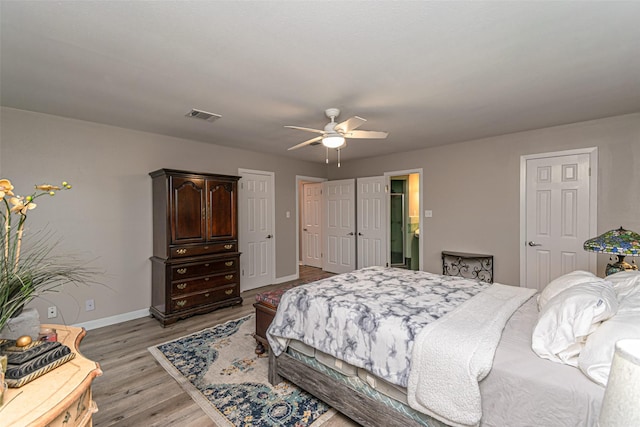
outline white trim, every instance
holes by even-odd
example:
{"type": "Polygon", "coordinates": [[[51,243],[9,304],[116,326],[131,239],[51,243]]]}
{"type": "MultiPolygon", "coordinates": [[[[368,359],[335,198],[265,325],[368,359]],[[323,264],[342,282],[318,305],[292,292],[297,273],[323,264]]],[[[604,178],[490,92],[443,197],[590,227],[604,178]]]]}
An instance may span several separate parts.
{"type": "Polygon", "coordinates": [[[141,309],[139,310],[108,317],[85,322],[79,323],[71,326],[82,327],[86,329],[86,330],[90,330],[112,325],[149,316],[150,316],[149,308],[145,309],[141,309]]]}
{"type": "MultiPolygon", "coordinates": [[[[275,222],[275,200],[276,196],[275,191],[275,172],[256,170],[242,168],[238,168],[238,174],[241,178],[247,174],[263,175],[271,177],[272,188],[271,213],[271,222],[270,227],[273,232],[273,237],[271,240],[272,261],[271,272],[269,279],[270,284],[274,282],[276,274],[276,242],[277,236],[275,222]]],[[[242,220],[240,220],[238,226],[239,224],[238,232],[240,233],[243,225],[242,220]]],[[[241,243],[240,234],[239,236],[239,241],[241,243]]]]}
{"type": "MultiPolygon", "coordinates": [[[[589,154],[590,180],[589,184],[590,192],[590,216],[589,228],[591,237],[597,235],[597,211],[598,200],[597,196],[598,182],[598,147],[589,147],[585,148],[543,153],[526,155],[520,156],[520,245],[520,286],[525,286],[526,278],[526,174],[526,165],[528,160],[572,155],[585,154],[589,154]]],[[[589,255],[589,270],[595,274],[597,273],[597,255],[593,253],[589,255]]]]}
{"type": "MultiPolygon", "coordinates": [[[[295,260],[296,270],[295,275],[290,275],[288,280],[295,280],[299,278],[299,269],[301,261],[299,256],[300,250],[300,228],[299,219],[300,211],[299,213],[300,193],[299,195],[300,184],[304,182],[324,182],[328,180],[327,178],[313,177],[296,175],[295,184],[295,205],[296,207],[295,214],[296,237],[295,242],[296,248],[295,252],[296,262],[295,260]]],[[[322,227],[322,237],[324,240],[325,232],[324,227],[322,227]]],[[[281,281],[276,283],[282,283],[281,281]]]]}
{"type": "MultiPolygon", "coordinates": [[[[424,245],[425,237],[423,221],[423,212],[424,208],[423,199],[424,190],[423,175],[423,168],[415,168],[406,170],[387,172],[384,173],[385,179],[385,185],[390,189],[390,178],[393,176],[408,175],[417,173],[419,176],[419,228],[420,232],[419,253],[419,270],[424,271],[424,252],[425,254],[424,245]]],[[[390,199],[389,192],[387,192],[387,218],[390,218],[390,199]]],[[[387,240],[388,247],[390,247],[390,231],[389,229],[387,240]]],[[[390,251],[387,251],[387,261],[390,266],[390,251]]]]}
{"type": "Polygon", "coordinates": [[[299,277],[299,273],[295,274],[294,274],[275,279],[274,284],[278,284],[294,280],[297,280],[299,277]]]}

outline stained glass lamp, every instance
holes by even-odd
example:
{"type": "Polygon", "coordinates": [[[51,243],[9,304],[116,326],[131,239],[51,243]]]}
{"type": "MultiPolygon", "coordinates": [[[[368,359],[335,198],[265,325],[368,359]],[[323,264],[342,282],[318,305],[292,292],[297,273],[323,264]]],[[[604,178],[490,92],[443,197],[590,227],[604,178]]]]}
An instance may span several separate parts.
{"type": "Polygon", "coordinates": [[[629,270],[639,270],[634,260],[631,265],[624,260],[625,256],[640,257],[640,234],[621,228],[609,231],[597,237],[587,240],[584,244],[584,250],[599,253],[605,253],[617,256],[617,262],[608,264],[606,268],[606,276],[620,271],[629,270]]]}

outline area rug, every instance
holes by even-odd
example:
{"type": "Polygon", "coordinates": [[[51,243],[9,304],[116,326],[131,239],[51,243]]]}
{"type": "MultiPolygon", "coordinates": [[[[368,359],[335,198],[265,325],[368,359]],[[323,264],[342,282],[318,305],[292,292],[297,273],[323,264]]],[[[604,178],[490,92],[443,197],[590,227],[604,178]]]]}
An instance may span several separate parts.
{"type": "Polygon", "coordinates": [[[330,419],[336,412],[323,402],[286,381],[272,387],[267,381],[268,357],[257,357],[254,351],[256,343],[252,335],[255,331],[255,317],[253,314],[168,342],[147,348],[165,370],[170,374],[217,425],[242,427],[257,426],[273,426],[318,427],[330,419]]]}

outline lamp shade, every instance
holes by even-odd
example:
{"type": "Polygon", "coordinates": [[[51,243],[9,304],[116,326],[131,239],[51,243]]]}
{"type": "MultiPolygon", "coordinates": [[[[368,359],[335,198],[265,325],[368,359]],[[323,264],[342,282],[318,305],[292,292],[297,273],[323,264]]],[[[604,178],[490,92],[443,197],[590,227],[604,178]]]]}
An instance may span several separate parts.
{"type": "Polygon", "coordinates": [[[613,254],[625,256],[640,256],[640,235],[632,231],[623,229],[622,227],[609,231],[601,235],[584,242],[584,250],[600,253],[613,254]]]}
{"type": "Polygon", "coordinates": [[[616,344],[607,386],[604,393],[603,402],[599,418],[599,427],[619,427],[640,426],[640,339],[620,339],[616,344]]]}

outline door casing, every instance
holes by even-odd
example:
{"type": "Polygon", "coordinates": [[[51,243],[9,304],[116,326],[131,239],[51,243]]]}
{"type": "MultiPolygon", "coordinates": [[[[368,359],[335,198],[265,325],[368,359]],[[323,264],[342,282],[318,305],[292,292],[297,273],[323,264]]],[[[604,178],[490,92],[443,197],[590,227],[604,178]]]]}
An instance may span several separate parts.
{"type": "Polygon", "coordinates": [[[244,271],[246,264],[246,257],[248,253],[245,246],[246,243],[242,236],[248,234],[248,227],[246,214],[241,207],[245,207],[246,197],[245,190],[239,186],[238,194],[239,198],[238,202],[239,206],[239,243],[241,250],[245,255],[240,257],[241,273],[241,290],[243,291],[271,284],[275,281],[276,252],[275,217],[275,175],[273,172],[244,169],[238,169],[238,175],[243,177],[249,174],[266,176],[271,186],[270,200],[268,201],[269,207],[267,207],[268,217],[266,227],[267,231],[272,237],[266,240],[267,262],[267,273],[262,280],[268,283],[259,282],[258,284],[252,284],[250,288],[243,285],[244,271]]]}
{"type": "MultiPolygon", "coordinates": [[[[597,147],[589,147],[580,149],[568,150],[527,155],[521,156],[520,169],[520,280],[520,286],[525,288],[527,277],[527,201],[527,161],[533,159],[552,158],[572,155],[585,154],[589,154],[589,166],[590,170],[589,179],[589,235],[594,237],[597,233],[597,196],[598,174],[598,152],[597,147]]],[[[595,274],[597,271],[597,258],[596,254],[589,254],[589,270],[595,274]]]]}

